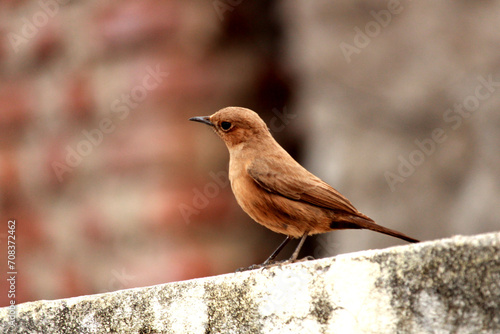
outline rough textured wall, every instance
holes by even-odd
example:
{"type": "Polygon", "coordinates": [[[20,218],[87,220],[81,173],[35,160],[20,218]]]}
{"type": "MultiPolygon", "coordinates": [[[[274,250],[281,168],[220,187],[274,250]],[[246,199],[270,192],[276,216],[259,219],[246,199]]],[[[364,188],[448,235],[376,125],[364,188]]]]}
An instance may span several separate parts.
{"type": "Polygon", "coordinates": [[[111,293],[58,300],[30,302],[18,306],[16,319],[11,323],[9,308],[0,308],[0,328],[3,333],[106,333],[110,332],[129,333],[349,333],[498,333],[500,326],[499,306],[500,290],[500,234],[490,234],[441,240],[403,247],[347,254],[331,258],[194,280],[119,291],[111,293]]]}
{"type": "MultiPolygon", "coordinates": [[[[425,240],[456,234],[465,234],[499,230],[500,163],[500,21],[497,14],[500,10],[500,1],[471,2],[394,1],[316,1],[295,0],[281,2],[280,10],[288,46],[288,65],[297,74],[298,90],[292,111],[307,114],[301,121],[305,129],[307,166],[346,195],[358,209],[380,223],[425,240]]],[[[400,242],[370,232],[342,231],[320,238],[317,254],[331,254],[392,244],[400,242]]]]}

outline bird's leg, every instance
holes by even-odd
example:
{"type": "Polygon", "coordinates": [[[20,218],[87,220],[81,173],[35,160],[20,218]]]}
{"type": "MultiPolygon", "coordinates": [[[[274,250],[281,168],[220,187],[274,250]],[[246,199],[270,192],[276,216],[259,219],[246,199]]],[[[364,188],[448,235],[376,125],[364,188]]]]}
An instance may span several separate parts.
{"type": "Polygon", "coordinates": [[[264,266],[268,264],[276,258],[276,257],[279,253],[287,244],[290,240],[291,238],[292,237],[288,236],[286,238],[278,247],[269,257],[262,265],[264,266]]]}
{"type": "Polygon", "coordinates": [[[279,253],[286,245],[290,240],[291,238],[292,237],[288,236],[286,238],[278,247],[269,257],[265,262],[259,265],[255,265],[255,264],[249,267],[245,267],[237,269],[237,272],[241,272],[243,271],[256,269],[271,266],[270,264],[275,258],[279,253]]]}
{"type": "Polygon", "coordinates": [[[296,260],[303,245],[307,236],[308,236],[309,231],[306,231],[302,236],[300,241],[297,247],[288,261],[293,262],[296,260]]]}
{"type": "MultiPolygon", "coordinates": [[[[286,238],[271,255],[265,262],[260,265],[253,265],[247,268],[238,268],[237,272],[256,269],[261,268],[268,268],[280,264],[287,263],[291,263],[295,262],[304,243],[306,238],[308,235],[309,231],[306,231],[302,236],[297,247],[291,257],[287,260],[276,263],[271,264],[275,258],[279,253],[287,244],[292,237],[288,236],[286,238]]],[[[311,259],[310,257],[306,257],[307,260],[311,259]]]]}

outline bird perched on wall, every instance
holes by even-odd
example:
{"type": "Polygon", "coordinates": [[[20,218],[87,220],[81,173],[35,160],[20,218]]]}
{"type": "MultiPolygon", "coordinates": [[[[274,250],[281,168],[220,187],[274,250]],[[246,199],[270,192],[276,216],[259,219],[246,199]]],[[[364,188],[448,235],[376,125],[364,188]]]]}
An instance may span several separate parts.
{"type": "Polygon", "coordinates": [[[226,107],[209,116],[193,117],[188,120],[203,123],[211,127],[227,146],[230,155],[229,170],[229,177],[232,189],[238,203],[247,214],[257,222],[275,232],[288,236],[262,265],[270,264],[291,238],[301,238],[289,261],[295,261],[307,236],[339,229],[367,229],[402,239],[409,242],[420,242],[404,234],[377,224],[369,217],[359,212],[345,197],[332,187],[308,171],[292,158],[276,141],[259,115],[250,109],[239,107],[226,107]]]}

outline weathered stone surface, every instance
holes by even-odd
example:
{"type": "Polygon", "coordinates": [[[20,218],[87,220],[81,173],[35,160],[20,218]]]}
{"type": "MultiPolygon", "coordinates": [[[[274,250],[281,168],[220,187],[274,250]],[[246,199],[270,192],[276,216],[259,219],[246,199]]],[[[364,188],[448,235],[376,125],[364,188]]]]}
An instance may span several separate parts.
{"type": "Polygon", "coordinates": [[[15,326],[9,323],[8,308],[0,308],[0,332],[6,333],[294,333],[500,333],[500,232],[468,237],[463,236],[406,246],[341,255],[337,257],[213,277],[52,301],[37,301],[18,305],[15,326]]]}

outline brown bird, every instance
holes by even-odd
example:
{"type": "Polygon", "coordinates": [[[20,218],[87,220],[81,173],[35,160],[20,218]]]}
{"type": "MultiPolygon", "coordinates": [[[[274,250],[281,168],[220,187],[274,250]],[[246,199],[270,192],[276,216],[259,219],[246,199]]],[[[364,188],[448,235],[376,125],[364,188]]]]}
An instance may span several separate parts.
{"type": "Polygon", "coordinates": [[[263,264],[269,264],[278,254],[291,238],[302,238],[289,261],[295,261],[307,236],[339,229],[366,229],[382,233],[411,242],[420,242],[404,234],[376,224],[372,219],[361,213],[345,197],[332,187],[308,171],[297,162],[275,141],[263,120],[252,110],[240,107],[227,107],[209,116],[194,117],[189,120],[203,123],[209,125],[227,146],[230,155],[229,170],[229,177],[234,194],[238,203],[247,214],[259,223],[275,232],[288,236],[263,264]]]}

